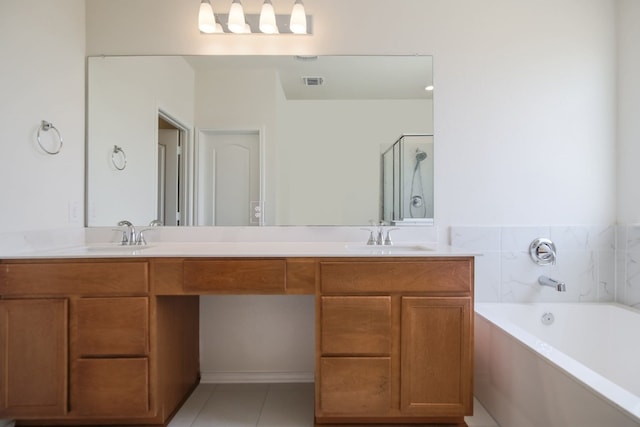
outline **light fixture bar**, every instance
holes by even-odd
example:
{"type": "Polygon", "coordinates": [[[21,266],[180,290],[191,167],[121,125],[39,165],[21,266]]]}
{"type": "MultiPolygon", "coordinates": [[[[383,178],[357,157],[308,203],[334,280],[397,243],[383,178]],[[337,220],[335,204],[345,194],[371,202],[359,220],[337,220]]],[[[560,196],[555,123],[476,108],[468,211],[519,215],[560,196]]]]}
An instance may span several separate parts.
{"type": "MultiPolygon", "coordinates": [[[[275,17],[277,26],[280,34],[290,34],[288,35],[296,34],[290,28],[290,15],[282,15],[276,14],[275,17]]],[[[265,34],[260,31],[260,14],[245,14],[244,16],[246,24],[248,25],[251,30],[251,34],[255,35],[258,34],[271,35],[269,34],[265,34]]],[[[218,31],[211,34],[215,35],[220,34],[235,34],[229,30],[228,25],[229,16],[222,14],[216,14],[218,25],[222,26],[223,31],[222,33],[218,31]]],[[[307,29],[306,35],[313,34],[313,21],[312,16],[306,15],[307,29]]],[[[247,33],[235,33],[238,34],[249,34],[247,33]]]]}

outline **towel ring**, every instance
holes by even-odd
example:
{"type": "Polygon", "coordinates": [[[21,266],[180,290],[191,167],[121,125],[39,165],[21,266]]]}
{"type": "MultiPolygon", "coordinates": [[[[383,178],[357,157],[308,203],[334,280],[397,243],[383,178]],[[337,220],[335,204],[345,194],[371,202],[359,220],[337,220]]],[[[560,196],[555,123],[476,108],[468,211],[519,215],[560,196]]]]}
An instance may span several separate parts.
{"type": "Polygon", "coordinates": [[[52,123],[42,120],[37,132],[37,141],[41,149],[47,153],[47,154],[54,155],[58,154],[61,150],[63,145],[63,140],[60,133],[57,129],[52,123]],[[56,150],[51,151],[45,148],[42,143],[40,137],[41,131],[48,132],[49,130],[53,130],[57,136],[58,142],[58,146],[56,150]]]}
{"type": "Polygon", "coordinates": [[[116,169],[121,171],[125,169],[127,163],[126,154],[122,148],[115,145],[111,154],[111,160],[113,164],[116,169]]]}

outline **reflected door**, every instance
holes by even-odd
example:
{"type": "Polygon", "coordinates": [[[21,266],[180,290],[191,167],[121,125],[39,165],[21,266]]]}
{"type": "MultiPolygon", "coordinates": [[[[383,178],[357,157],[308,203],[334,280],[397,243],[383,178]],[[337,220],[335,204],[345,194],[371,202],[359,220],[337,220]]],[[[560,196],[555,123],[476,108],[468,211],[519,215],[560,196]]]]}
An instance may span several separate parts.
{"type": "Polygon", "coordinates": [[[179,169],[180,161],[180,132],[176,129],[158,129],[158,218],[164,225],[171,226],[180,225],[179,192],[180,192],[180,173],[179,169]]]}
{"type": "Polygon", "coordinates": [[[235,131],[207,130],[200,132],[198,141],[197,208],[198,225],[238,226],[261,225],[260,185],[260,137],[258,131],[235,131]]]}

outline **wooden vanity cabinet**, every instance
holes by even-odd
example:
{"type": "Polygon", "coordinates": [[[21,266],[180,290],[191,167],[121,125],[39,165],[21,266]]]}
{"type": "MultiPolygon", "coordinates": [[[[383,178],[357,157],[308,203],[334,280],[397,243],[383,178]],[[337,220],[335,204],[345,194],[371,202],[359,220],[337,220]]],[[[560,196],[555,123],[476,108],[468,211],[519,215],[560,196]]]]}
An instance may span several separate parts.
{"type": "Polygon", "coordinates": [[[0,417],[44,425],[63,424],[163,424],[198,382],[198,299],[192,296],[156,297],[150,290],[150,261],[137,259],[29,260],[0,261],[0,417]]]}
{"type": "Polygon", "coordinates": [[[463,417],[472,413],[472,322],[473,258],[435,258],[395,258],[324,260],[320,262],[320,284],[317,294],[316,419],[317,424],[346,423],[450,423],[464,425],[463,417]]]}

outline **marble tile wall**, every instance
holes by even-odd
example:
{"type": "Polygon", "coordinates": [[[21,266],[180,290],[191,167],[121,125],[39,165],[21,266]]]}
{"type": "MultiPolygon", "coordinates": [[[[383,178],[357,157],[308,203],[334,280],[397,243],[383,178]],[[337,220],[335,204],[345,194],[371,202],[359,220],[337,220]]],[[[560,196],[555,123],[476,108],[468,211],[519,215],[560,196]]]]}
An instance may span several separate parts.
{"type": "MultiPolygon", "coordinates": [[[[476,276],[475,293],[476,301],[485,302],[587,302],[622,301],[620,291],[616,287],[616,245],[617,235],[615,226],[490,226],[486,227],[456,226],[451,228],[450,242],[454,246],[476,251],[483,255],[476,258],[476,276]],[[529,254],[529,244],[538,237],[550,238],[555,244],[557,249],[557,261],[556,265],[540,266],[532,261],[529,254]],[[541,274],[566,283],[566,292],[559,292],[551,288],[540,286],[536,281],[541,274]]],[[[640,227],[637,234],[637,255],[640,262],[640,227]]],[[[637,272],[640,283],[640,264],[638,264],[637,272]]],[[[637,296],[640,300],[640,285],[637,296]]]]}
{"type": "Polygon", "coordinates": [[[640,224],[617,226],[617,251],[616,262],[618,301],[624,304],[640,309],[640,224]]]}

